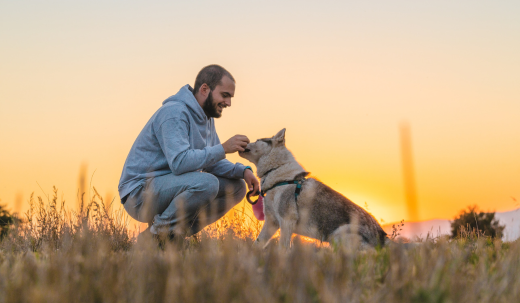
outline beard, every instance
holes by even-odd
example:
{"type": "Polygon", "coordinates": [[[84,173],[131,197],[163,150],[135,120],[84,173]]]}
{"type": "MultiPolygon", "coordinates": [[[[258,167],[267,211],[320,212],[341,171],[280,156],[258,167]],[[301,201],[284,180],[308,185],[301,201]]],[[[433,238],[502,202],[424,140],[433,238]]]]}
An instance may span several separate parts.
{"type": "Polygon", "coordinates": [[[211,90],[208,96],[203,105],[203,109],[205,113],[208,118],[212,117],[215,118],[219,118],[221,117],[221,113],[218,112],[218,105],[213,103],[212,92],[211,90]]]}

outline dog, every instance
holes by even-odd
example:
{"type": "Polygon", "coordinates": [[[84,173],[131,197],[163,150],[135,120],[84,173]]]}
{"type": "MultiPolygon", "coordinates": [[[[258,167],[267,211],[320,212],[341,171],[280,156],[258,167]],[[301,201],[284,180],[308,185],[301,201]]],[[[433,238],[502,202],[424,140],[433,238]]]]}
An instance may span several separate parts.
{"type": "Polygon", "coordinates": [[[256,174],[261,180],[261,194],[264,198],[264,207],[265,221],[262,229],[255,243],[265,248],[274,234],[280,229],[280,246],[290,248],[292,234],[294,233],[319,240],[323,242],[348,242],[355,241],[363,247],[371,247],[382,246],[389,240],[386,233],[373,216],[341,194],[314,178],[306,178],[309,174],[295,159],[293,155],[285,146],[285,128],[271,138],[264,138],[248,144],[244,150],[238,154],[253,163],[257,169],[256,174]]]}

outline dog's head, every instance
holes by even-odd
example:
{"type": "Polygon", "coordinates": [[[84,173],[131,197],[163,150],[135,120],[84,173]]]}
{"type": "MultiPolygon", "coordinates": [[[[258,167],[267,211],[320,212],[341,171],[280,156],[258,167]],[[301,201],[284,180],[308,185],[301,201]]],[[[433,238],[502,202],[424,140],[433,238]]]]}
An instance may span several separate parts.
{"type": "Polygon", "coordinates": [[[258,167],[259,163],[267,158],[276,157],[277,154],[283,153],[287,150],[285,146],[285,128],[284,128],[271,138],[267,138],[259,139],[255,142],[249,143],[246,148],[244,152],[239,152],[239,156],[240,156],[252,162],[258,167]]]}

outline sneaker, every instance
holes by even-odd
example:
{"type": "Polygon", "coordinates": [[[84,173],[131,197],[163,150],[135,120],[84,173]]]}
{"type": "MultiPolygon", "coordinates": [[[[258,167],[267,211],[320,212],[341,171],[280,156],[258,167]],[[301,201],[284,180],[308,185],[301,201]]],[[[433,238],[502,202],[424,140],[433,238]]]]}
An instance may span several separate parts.
{"type": "Polygon", "coordinates": [[[153,239],[156,241],[160,249],[164,249],[167,242],[168,243],[172,243],[174,242],[176,238],[175,238],[174,234],[170,233],[163,233],[161,234],[151,234],[153,235],[153,239]]]}
{"type": "Polygon", "coordinates": [[[150,229],[150,227],[146,229],[137,236],[137,240],[136,243],[138,246],[144,247],[149,246],[153,241],[156,246],[157,244],[159,248],[164,249],[167,242],[172,243],[174,242],[176,238],[173,233],[169,233],[153,234],[150,229]]]}
{"type": "Polygon", "coordinates": [[[139,245],[145,245],[152,241],[153,240],[155,235],[151,233],[150,228],[149,226],[148,228],[147,228],[137,236],[136,244],[139,245]]]}

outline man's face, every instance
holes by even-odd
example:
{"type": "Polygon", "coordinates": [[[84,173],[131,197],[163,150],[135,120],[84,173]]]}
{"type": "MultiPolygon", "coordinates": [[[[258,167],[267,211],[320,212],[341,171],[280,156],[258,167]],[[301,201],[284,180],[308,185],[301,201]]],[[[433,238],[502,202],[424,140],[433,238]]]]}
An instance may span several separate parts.
{"type": "Polygon", "coordinates": [[[223,109],[231,105],[231,98],[234,97],[235,88],[235,84],[229,77],[225,76],[221,79],[221,84],[216,86],[214,90],[210,91],[206,100],[204,103],[203,108],[205,112],[208,117],[220,118],[222,114],[223,109]]]}

